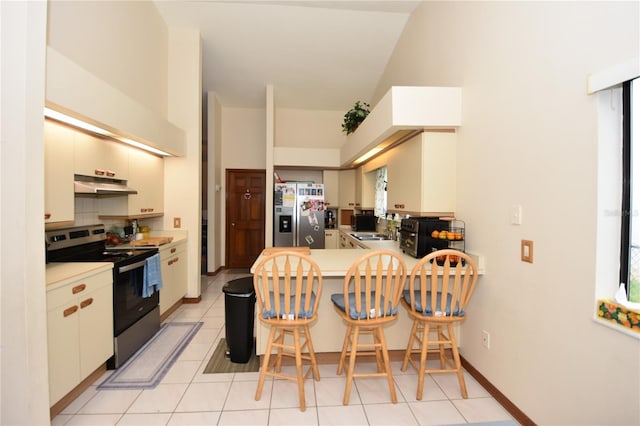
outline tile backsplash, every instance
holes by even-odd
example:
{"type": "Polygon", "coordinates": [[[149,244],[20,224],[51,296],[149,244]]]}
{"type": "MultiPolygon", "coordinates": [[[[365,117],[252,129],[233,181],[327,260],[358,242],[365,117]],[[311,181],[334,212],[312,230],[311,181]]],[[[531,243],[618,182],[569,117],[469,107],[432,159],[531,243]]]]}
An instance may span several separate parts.
{"type": "MultiPolygon", "coordinates": [[[[111,203],[110,210],[115,207],[119,210],[126,211],[127,207],[127,197],[122,196],[118,196],[102,198],[87,196],[76,196],[74,200],[75,216],[75,221],[74,226],[92,225],[101,223],[104,224],[106,229],[109,230],[113,227],[121,228],[129,224],[129,221],[125,219],[105,219],[99,217],[103,203],[111,203]]],[[[153,230],[161,230],[163,227],[163,217],[138,220],[138,226],[148,226],[153,230]]]]}

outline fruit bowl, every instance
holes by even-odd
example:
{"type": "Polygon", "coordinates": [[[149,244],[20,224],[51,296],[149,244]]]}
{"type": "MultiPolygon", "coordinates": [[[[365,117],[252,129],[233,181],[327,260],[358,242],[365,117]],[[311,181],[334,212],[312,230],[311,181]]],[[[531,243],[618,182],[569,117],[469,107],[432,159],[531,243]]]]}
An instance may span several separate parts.
{"type": "MultiPolygon", "coordinates": [[[[465,265],[465,260],[460,258],[459,256],[454,255],[450,255],[450,266],[453,267],[457,266],[458,262],[461,261],[463,266],[465,265]]],[[[435,260],[438,266],[444,266],[446,258],[446,256],[437,256],[433,259],[431,259],[431,263],[435,260]]]]}
{"type": "Polygon", "coordinates": [[[431,238],[446,241],[462,241],[464,238],[464,228],[452,228],[448,230],[435,230],[431,232],[431,238]]]}

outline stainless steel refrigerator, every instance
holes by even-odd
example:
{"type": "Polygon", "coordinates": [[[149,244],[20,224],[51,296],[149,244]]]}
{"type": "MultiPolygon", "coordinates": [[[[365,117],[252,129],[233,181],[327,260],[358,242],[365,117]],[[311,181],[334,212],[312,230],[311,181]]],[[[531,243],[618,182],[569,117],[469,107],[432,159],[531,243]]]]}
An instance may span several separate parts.
{"type": "Polygon", "coordinates": [[[325,248],[324,231],[325,221],[324,184],[300,183],[276,183],[274,190],[274,222],[273,247],[302,247],[307,246],[314,249],[321,249],[325,248]]]}

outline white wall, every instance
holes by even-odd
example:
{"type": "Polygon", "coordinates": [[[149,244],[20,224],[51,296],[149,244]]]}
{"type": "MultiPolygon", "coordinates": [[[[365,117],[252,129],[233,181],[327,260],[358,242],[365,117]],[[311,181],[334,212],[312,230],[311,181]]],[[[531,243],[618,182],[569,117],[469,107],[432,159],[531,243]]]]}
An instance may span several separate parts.
{"type": "MultiPolygon", "coordinates": [[[[462,355],[537,424],[640,424],[640,340],[598,325],[593,319],[595,310],[596,252],[598,120],[596,98],[586,94],[587,74],[627,60],[640,52],[639,6],[638,2],[425,2],[412,15],[375,93],[378,99],[392,85],[458,86],[463,88],[463,123],[458,133],[458,178],[457,216],[467,222],[467,250],[486,256],[486,275],[481,278],[462,330],[462,355]],[[534,264],[520,262],[520,239],[534,240],[534,264]],[[519,227],[509,223],[512,205],[522,205],[524,222],[519,227]],[[491,350],[481,347],[481,330],[491,332],[491,350]]],[[[616,257],[617,246],[609,254],[616,257]]]]}
{"type": "Polygon", "coordinates": [[[47,4],[43,2],[0,2],[0,15],[2,34],[0,39],[2,103],[0,110],[0,200],[1,204],[0,219],[0,423],[4,425],[41,425],[49,423],[47,348],[44,240],[44,167],[43,116],[45,81],[44,65],[46,42],[46,22],[47,4]]]}

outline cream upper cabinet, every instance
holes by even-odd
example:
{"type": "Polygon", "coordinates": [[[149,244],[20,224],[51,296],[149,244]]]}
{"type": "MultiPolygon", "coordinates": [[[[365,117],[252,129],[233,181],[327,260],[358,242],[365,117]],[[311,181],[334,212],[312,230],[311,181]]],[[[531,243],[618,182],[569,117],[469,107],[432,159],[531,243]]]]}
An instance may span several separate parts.
{"type": "Polygon", "coordinates": [[[45,155],[45,223],[62,222],[74,222],[74,138],[75,132],[69,128],[49,120],[45,120],[44,125],[45,155]]]}
{"type": "Polygon", "coordinates": [[[129,147],[117,142],[99,138],[82,132],[76,132],[75,143],[75,173],[80,175],[110,178],[124,180],[128,180],[129,164],[129,147]]]}
{"type": "Polygon", "coordinates": [[[389,151],[387,158],[387,172],[388,176],[387,193],[387,202],[388,210],[392,212],[415,214],[432,213],[451,214],[455,212],[456,189],[456,133],[446,131],[438,132],[427,131],[389,151]]]}
{"type": "Polygon", "coordinates": [[[325,200],[325,204],[329,207],[338,207],[340,202],[339,195],[339,171],[335,170],[323,170],[323,179],[325,200]]]}
{"type": "Polygon", "coordinates": [[[131,149],[129,155],[129,174],[128,185],[132,188],[138,191],[138,193],[128,195],[128,215],[132,216],[150,214],[158,214],[163,212],[164,206],[164,159],[137,149],[131,149]]]}
{"type": "Polygon", "coordinates": [[[353,168],[348,170],[341,170],[339,173],[339,183],[340,187],[339,196],[339,206],[342,208],[352,208],[356,207],[356,172],[353,168]]]}

